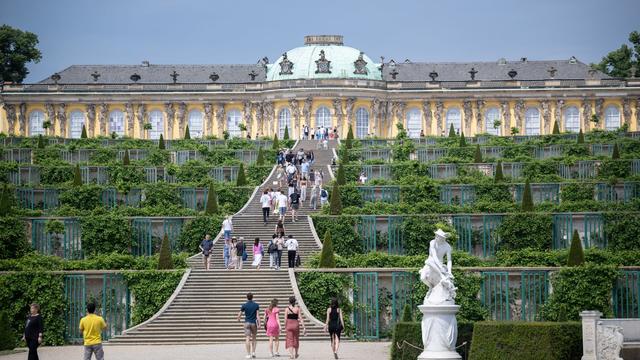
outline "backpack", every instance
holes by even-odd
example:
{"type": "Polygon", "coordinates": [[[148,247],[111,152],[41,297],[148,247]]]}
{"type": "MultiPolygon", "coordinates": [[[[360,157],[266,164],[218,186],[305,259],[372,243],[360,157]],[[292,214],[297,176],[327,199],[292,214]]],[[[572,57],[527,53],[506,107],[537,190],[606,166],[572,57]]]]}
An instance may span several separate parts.
{"type": "Polygon", "coordinates": [[[321,197],[325,197],[324,198],[328,197],[328,194],[326,190],[324,188],[321,192],[321,197]]]}
{"type": "Polygon", "coordinates": [[[273,242],[271,242],[268,247],[267,253],[268,252],[270,254],[276,252],[277,250],[277,244],[273,242]]]}

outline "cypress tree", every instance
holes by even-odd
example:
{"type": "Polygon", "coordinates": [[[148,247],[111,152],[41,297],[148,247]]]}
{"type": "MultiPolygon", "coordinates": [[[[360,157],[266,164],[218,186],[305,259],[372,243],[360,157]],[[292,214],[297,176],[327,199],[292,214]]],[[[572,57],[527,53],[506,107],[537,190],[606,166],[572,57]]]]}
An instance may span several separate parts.
{"type": "Polygon", "coordinates": [[[40,134],[38,137],[38,141],[37,148],[40,149],[44,149],[45,147],[44,139],[42,135],[40,134]]]}
{"type": "Polygon", "coordinates": [[[163,136],[163,134],[160,134],[159,141],[159,148],[160,150],[164,150],[165,148],[165,144],[163,136]]]}
{"type": "Polygon", "coordinates": [[[568,266],[578,266],[584,264],[585,260],[584,253],[582,245],[581,240],[577,231],[578,230],[574,230],[572,238],[571,243],[568,260],[568,266]]]}
{"type": "Polygon", "coordinates": [[[532,196],[531,187],[529,179],[527,179],[525,185],[523,194],[522,199],[522,211],[529,212],[533,211],[534,210],[534,206],[532,196]]]}
{"type": "Polygon", "coordinates": [[[279,150],[280,146],[279,147],[279,142],[277,134],[274,134],[273,143],[272,149],[275,150],[279,150]]]}
{"type": "Polygon", "coordinates": [[[351,140],[355,139],[354,138],[354,136],[353,131],[351,126],[349,126],[349,127],[346,139],[351,140]]]}
{"type": "Polygon", "coordinates": [[[347,149],[351,149],[353,145],[353,133],[352,128],[350,125],[349,127],[345,143],[345,148],[347,149]]]}
{"type": "Polygon", "coordinates": [[[494,182],[500,182],[504,181],[504,177],[503,173],[502,162],[503,161],[499,160],[496,165],[496,168],[494,178],[494,182]]]}
{"type": "Polygon", "coordinates": [[[167,234],[165,234],[161,244],[159,255],[158,269],[161,270],[173,269],[173,262],[169,240],[167,234]]]}
{"type": "Polygon", "coordinates": [[[321,251],[319,267],[322,268],[335,268],[335,258],[330,230],[327,230],[324,237],[322,250],[321,251]]]}
{"type": "Polygon", "coordinates": [[[189,140],[191,139],[190,134],[188,123],[185,128],[185,132],[184,137],[185,140],[189,140]]]}
{"type": "Polygon", "coordinates": [[[474,163],[481,163],[483,162],[482,155],[479,144],[477,144],[476,147],[474,157],[474,163]]]}
{"type": "Polygon", "coordinates": [[[244,167],[243,163],[240,163],[237,177],[236,186],[243,186],[247,185],[247,182],[244,167]]]}
{"type": "Polygon", "coordinates": [[[617,143],[614,143],[614,145],[612,153],[612,159],[620,159],[620,155],[619,148],[617,143]]]}
{"type": "Polygon", "coordinates": [[[75,187],[82,186],[82,181],[80,169],[79,164],[76,164],[76,166],[74,170],[74,174],[73,185],[75,187]]]}
{"type": "Polygon", "coordinates": [[[461,147],[465,147],[467,144],[466,145],[466,140],[464,134],[464,132],[461,132],[461,134],[459,142],[459,146],[461,147]]]}
{"type": "Polygon", "coordinates": [[[205,213],[209,215],[218,213],[219,209],[218,207],[218,203],[217,194],[213,185],[210,185],[209,187],[206,206],[205,213]]]}
{"type": "Polygon", "coordinates": [[[5,183],[1,193],[0,194],[0,216],[6,216],[10,213],[11,209],[11,205],[9,201],[9,192],[8,185],[5,183]]]}
{"type": "Polygon", "coordinates": [[[283,137],[283,140],[289,140],[289,135],[288,126],[285,126],[283,137]]]}
{"type": "Polygon", "coordinates": [[[584,134],[581,128],[580,128],[577,139],[577,144],[584,144],[585,140],[584,138],[584,134]]]}
{"type": "Polygon", "coordinates": [[[256,162],[256,165],[259,166],[263,166],[264,164],[264,154],[261,146],[258,151],[256,162]]]}
{"type": "Polygon", "coordinates": [[[16,342],[17,337],[10,325],[11,323],[8,316],[4,310],[0,314],[0,350],[12,350],[15,348],[16,342]]]}
{"type": "Polygon", "coordinates": [[[123,165],[127,166],[131,164],[130,163],[129,151],[130,150],[126,149],[123,158],[123,165]]]}
{"type": "Polygon", "coordinates": [[[555,121],[554,124],[553,128],[552,133],[553,134],[555,135],[560,134],[559,126],[557,121],[555,121]]]}
{"type": "Polygon", "coordinates": [[[86,139],[88,137],[87,134],[86,128],[84,124],[82,126],[81,137],[82,139],[86,139]]]}
{"type": "Polygon", "coordinates": [[[340,163],[338,167],[336,178],[336,183],[339,185],[345,185],[346,183],[345,173],[344,168],[342,163],[340,163]]]}
{"type": "Polygon", "coordinates": [[[449,134],[448,137],[451,138],[455,138],[456,136],[455,129],[453,125],[453,122],[450,126],[449,130],[449,134]]]}
{"type": "Polygon", "coordinates": [[[411,307],[409,304],[405,304],[403,311],[402,316],[401,322],[413,322],[413,312],[411,307]]]}
{"type": "Polygon", "coordinates": [[[330,214],[333,215],[340,215],[342,210],[342,206],[340,193],[339,184],[335,183],[332,190],[330,201],[330,214]]]}

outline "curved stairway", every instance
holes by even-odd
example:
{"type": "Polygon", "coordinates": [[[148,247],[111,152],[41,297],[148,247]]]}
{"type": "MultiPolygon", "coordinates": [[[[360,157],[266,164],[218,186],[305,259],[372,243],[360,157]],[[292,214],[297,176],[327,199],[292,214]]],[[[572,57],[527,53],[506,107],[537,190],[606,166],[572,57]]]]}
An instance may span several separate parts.
{"type": "MultiPolygon", "coordinates": [[[[243,341],[244,337],[242,324],[235,320],[242,303],[246,301],[246,293],[250,291],[254,294],[254,300],[261,306],[260,317],[272,298],[278,298],[281,311],[281,323],[284,327],[284,312],[289,296],[296,295],[298,302],[304,305],[298,293],[293,272],[287,270],[286,250],[283,254],[282,267],[278,272],[269,268],[269,259],[266,250],[266,245],[273,234],[277,217],[272,216],[267,226],[263,225],[261,206],[259,201],[263,188],[272,186],[277,174],[273,173],[257,190],[242,210],[232,217],[234,228],[233,236],[245,238],[249,255],[243,270],[225,270],[223,264],[221,232],[215,237],[210,270],[205,272],[201,255],[197,254],[187,260],[191,270],[186,273],[176,291],[161,310],[150,319],[143,323],[126,331],[122,335],[112,338],[108,343],[117,344],[198,344],[237,341],[243,341]],[[259,271],[251,268],[252,257],[251,246],[255,237],[260,237],[266,252],[259,271]]],[[[292,234],[299,241],[301,258],[320,250],[320,245],[308,215],[314,211],[308,207],[308,193],[307,202],[301,203],[298,221],[292,223],[290,215],[285,221],[286,234],[292,234]]],[[[313,169],[321,168],[325,175],[325,182],[329,182],[330,176],[327,166],[331,161],[333,154],[332,148],[338,146],[336,141],[329,141],[329,150],[315,150],[316,142],[311,140],[299,140],[294,150],[301,148],[314,150],[315,158],[313,169]]],[[[302,306],[308,335],[303,340],[326,340],[328,336],[323,331],[322,325],[306,311],[306,307],[302,306]]],[[[264,329],[258,329],[258,340],[266,340],[264,329]]],[[[284,331],[280,337],[284,342],[284,331]]]]}

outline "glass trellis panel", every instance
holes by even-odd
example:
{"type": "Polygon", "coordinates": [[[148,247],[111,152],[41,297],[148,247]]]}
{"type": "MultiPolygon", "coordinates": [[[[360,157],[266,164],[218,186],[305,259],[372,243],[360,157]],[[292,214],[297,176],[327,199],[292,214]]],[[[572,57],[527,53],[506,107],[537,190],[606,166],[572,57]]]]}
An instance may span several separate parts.
{"type": "Polygon", "coordinates": [[[110,273],[102,275],[101,309],[103,318],[107,324],[107,328],[102,331],[102,338],[108,340],[114,336],[119,335],[130,326],[130,307],[131,299],[129,289],[121,274],[116,274],[110,273]]]}
{"type": "Polygon", "coordinates": [[[389,166],[385,165],[363,165],[362,170],[366,175],[369,180],[374,179],[390,179],[391,171],[389,166]]]}
{"type": "Polygon", "coordinates": [[[181,232],[183,221],[182,219],[165,219],[163,225],[164,234],[168,236],[169,241],[171,245],[172,250],[176,248],[176,242],[181,232]]]}
{"type": "Polygon", "coordinates": [[[40,182],[40,168],[31,166],[27,166],[25,167],[18,167],[18,169],[14,171],[9,172],[9,182],[17,186],[30,185],[38,185],[40,182]]]}
{"type": "Polygon", "coordinates": [[[400,191],[399,187],[393,186],[386,186],[380,188],[381,195],[381,199],[379,199],[383,202],[392,203],[396,203],[399,201],[399,197],[400,191]]]}
{"type": "Polygon", "coordinates": [[[452,204],[453,199],[452,192],[452,186],[450,185],[442,185],[440,188],[440,202],[448,205],[452,204]]]}
{"type": "Polygon", "coordinates": [[[145,169],[144,167],[146,182],[149,183],[154,183],[158,182],[158,169],[154,167],[146,167],[145,169]]]}
{"type": "Polygon", "coordinates": [[[502,215],[483,215],[483,226],[482,230],[483,242],[483,257],[489,257],[494,256],[498,247],[500,243],[500,237],[497,230],[500,225],[502,221],[502,215]]]}
{"type": "Polygon", "coordinates": [[[631,160],[631,175],[639,175],[640,173],[640,159],[635,159],[631,160]]]}
{"type": "Polygon", "coordinates": [[[447,148],[418,148],[417,151],[417,158],[419,162],[425,162],[436,161],[442,157],[446,155],[447,148]]]}
{"type": "Polygon", "coordinates": [[[639,183],[633,182],[625,182],[624,185],[624,202],[628,202],[636,198],[640,197],[640,188],[639,183]]]}
{"type": "Polygon", "coordinates": [[[117,194],[116,189],[112,188],[109,188],[102,190],[101,197],[101,204],[107,208],[113,208],[117,206],[117,194]]]}
{"type": "Polygon", "coordinates": [[[378,274],[375,272],[367,272],[365,273],[354,273],[354,286],[353,295],[354,307],[353,311],[354,315],[354,337],[362,339],[377,339],[379,336],[379,314],[378,291],[378,274]]]}
{"type": "Polygon", "coordinates": [[[154,248],[152,238],[152,227],[151,220],[147,218],[137,218],[133,220],[132,224],[134,240],[133,254],[139,256],[148,256],[153,255],[154,248]]]}
{"type": "Polygon", "coordinates": [[[390,149],[365,149],[361,151],[361,156],[363,160],[367,160],[378,159],[387,160],[391,158],[390,153],[390,149]]]}
{"type": "Polygon", "coordinates": [[[595,188],[596,192],[596,200],[599,201],[613,202],[617,201],[617,192],[615,191],[615,187],[609,184],[603,183],[598,183],[595,188]]]}
{"type": "Polygon", "coordinates": [[[522,177],[522,163],[502,163],[503,169],[503,174],[506,178],[507,177],[514,179],[517,179],[522,177]]]}
{"type": "Polygon", "coordinates": [[[413,309],[412,296],[412,291],[413,283],[417,280],[414,274],[406,272],[392,272],[392,292],[391,290],[392,298],[392,323],[394,323],[401,320],[403,311],[405,306],[408,305],[413,309]]]}
{"type": "Polygon", "coordinates": [[[521,320],[528,321],[533,321],[537,320],[537,315],[539,310],[546,301],[549,294],[549,286],[548,271],[522,271],[520,282],[521,287],[520,291],[521,299],[521,320]]]}
{"type": "Polygon", "coordinates": [[[596,176],[596,171],[595,162],[591,161],[578,161],[578,178],[581,179],[592,178],[596,176]]]}
{"type": "Polygon", "coordinates": [[[571,238],[573,233],[573,217],[571,213],[564,214],[553,214],[553,249],[564,249],[569,247],[571,242],[571,238]]]}
{"type": "Polygon", "coordinates": [[[403,217],[399,216],[388,216],[388,231],[387,235],[388,241],[388,253],[400,255],[404,254],[404,234],[402,226],[403,222],[403,217]]]}
{"type": "Polygon", "coordinates": [[[536,196],[537,203],[544,202],[551,202],[557,204],[559,203],[559,191],[560,185],[557,183],[549,183],[545,184],[537,184],[537,191],[533,191],[536,196]]]}
{"type": "Polygon", "coordinates": [[[32,248],[38,252],[47,255],[53,255],[54,243],[55,239],[50,234],[46,233],[45,229],[46,219],[33,219],[31,222],[31,236],[32,248]]]}
{"type": "Polygon", "coordinates": [[[364,202],[373,202],[376,200],[375,197],[375,187],[365,186],[359,186],[357,188],[364,202]]]}
{"type": "Polygon", "coordinates": [[[511,316],[509,296],[509,281],[508,272],[496,272],[488,271],[481,273],[481,294],[480,299],[483,306],[489,311],[491,320],[499,321],[510,320],[511,316]]]}
{"type": "Polygon", "coordinates": [[[609,156],[611,155],[613,150],[613,146],[609,144],[591,144],[591,151],[592,155],[597,156],[602,155],[609,156]]]}
{"type": "Polygon", "coordinates": [[[600,214],[584,214],[584,234],[582,239],[585,248],[597,247],[603,249],[607,247],[607,242],[606,235],[604,230],[605,226],[604,217],[600,214]]]}
{"type": "Polygon", "coordinates": [[[219,167],[214,168],[210,169],[209,174],[209,176],[219,182],[224,182],[224,173],[223,168],[219,167]]]}
{"type": "Polygon", "coordinates": [[[57,189],[44,189],[43,192],[43,210],[48,210],[56,208],[59,206],[59,193],[57,189]]]}
{"type": "Polygon", "coordinates": [[[471,217],[468,215],[454,215],[452,218],[453,225],[456,230],[458,237],[456,244],[456,249],[472,253],[472,226],[471,217]]]}
{"type": "Polygon", "coordinates": [[[358,224],[358,229],[359,235],[362,241],[364,252],[376,251],[377,247],[376,217],[371,215],[364,215],[359,218],[358,224]]]}
{"type": "Polygon", "coordinates": [[[558,163],[558,175],[565,179],[572,179],[572,166],[567,164],[560,163],[559,165],[558,163]]]}
{"type": "Polygon", "coordinates": [[[31,157],[32,159],[32,150],[27,148],[19,148],[15,149],[5,149],[3,152],[3,161],[8,162],[26,163],[30,164],[32,162],[31,157]]]}
{"type": "Polygon", "coordinates": [[[456,164],[431,164],[429,170],[430,176],[434,179],[445,179],[452,178],[457,176],[457,169],[456,164]]]}
{"type": "Polygon", "coordinates": [[[195,188],[181,188],[180,191],[183,207],[188,208],[193,210],[197,210],[196,192],[195,188]]]}
{"type": "Polygon", "coordinates": [[[139,207],[142,200],[142,193],[141,189],[130,189],[126,194],[126,205],[128,206],[135,207],[139,207]]]}
{"type": "Polygon", "coordinates": [[[460,188],[460,205],[464,205],[471,204],[475,202],[475,189],[474,185],[461,185],[460,188]]]}
{"type": "Polygon", "coordinates": [[[640,318],[640,271],[636,270],[621,270],[621,275],[616,281],[613,290],[613,302],[614,318],[640,318]]]}
{"type": "Polygon", "coordinates": [[[79,343],[83,341],[83,335],[79,328],[80,319],[86,315],[86,279],[85,275],[64,275],[64,287],[66,303],[66,311],[64,312],[65,320],[65,341],[73,343],[79,343]]]}
{"type": "Polygon", "coordinates": [[[542,146],[535,148],[534,153],[535,157],[539,159],[544,159],[563,156],[563,149],[562,145],[550,145],[546,146],[542,146]]]}
{"type": "Polygon", "coordinates": [[[483,158],[488,158],[486,157],[493,158],[502,158],[502,155],[504,148],[500,146],[493,146],[489,147],[481,147],[481,152],[483,156],[483,158]]]}
{"type": "Polygon", "coordinates": [[[79,221],[76,219],[65,219],[64,221],[65,231],[64,235],[63,254],[64,259],[81,259],[84,257],[82,248],[81,239],[81,229],[79,221]]]}
{"type": "Polygon", "coordinates": [[[18,203],[21,208],[32,209],[32,211],[35,207],[35,198],[34,189],[18,188],[16,190],[16,195],[18,203]]]}

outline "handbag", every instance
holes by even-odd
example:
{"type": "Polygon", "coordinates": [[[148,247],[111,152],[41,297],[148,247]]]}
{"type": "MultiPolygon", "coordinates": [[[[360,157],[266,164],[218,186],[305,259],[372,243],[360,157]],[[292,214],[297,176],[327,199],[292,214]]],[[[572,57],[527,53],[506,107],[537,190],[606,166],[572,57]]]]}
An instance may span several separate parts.
{"type": "Polygon", "coordinates": [[[301,266],[301,258],[299,254],[297,254],[295,260],[295,267],[297,267],[301,266]]]}

